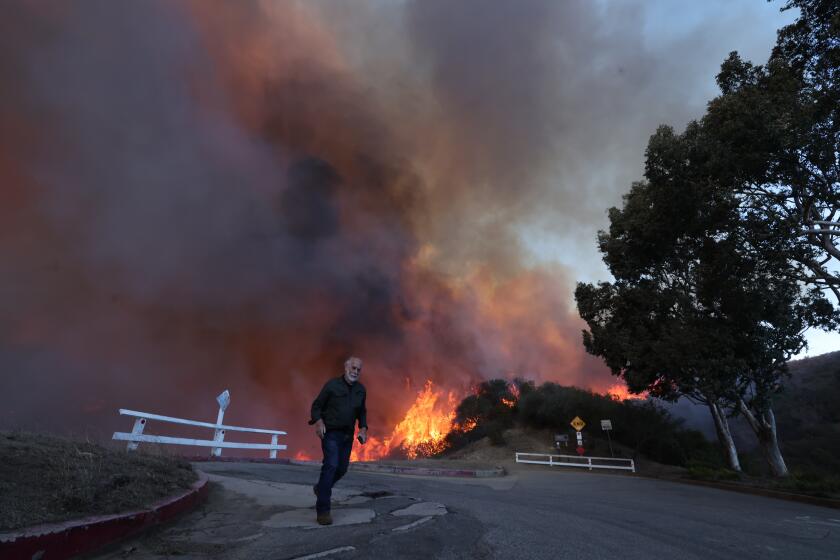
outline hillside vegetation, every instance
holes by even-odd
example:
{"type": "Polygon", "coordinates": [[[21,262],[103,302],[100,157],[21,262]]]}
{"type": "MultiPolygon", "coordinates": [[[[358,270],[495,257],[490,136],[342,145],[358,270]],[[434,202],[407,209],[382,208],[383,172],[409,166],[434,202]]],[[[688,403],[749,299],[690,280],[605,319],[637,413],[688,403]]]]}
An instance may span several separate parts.
{"type": "Polygon", "coordinates": [[[791,377],[783,392],[776,398],[776,415],[782,448],[792,468],[823,474],[840,474],[840,351],[812,358],[791,362],[789,366],[791,377]]]}
{"type": "Polygon", "coordinates": [[[569,435],[570,443],[569,452],[574,452],[575,442],[574,431],[569,422],[578,415],[588,424],[584,429],[585,446],[607,449],[606,436],[600,427],[600,419],[611,419],[613,429],[610,435],[617,446],[627,450],[624,454],[636,459],[641,455],[659,463],[683,466],[699,461],[717,466],[721,464],[717,450],[700,432],[684,428],[682,420],[674,417],[651,401],[622,401],[577,388],[548,383],[536,386],[531,382],[516,380],[510,383],[498,379],[482,383],[475,393],[462,401],[456,411],[456,423],[468,429],[454,430],[448,435],[450,454],[455,454],[466,445],[487,437],[492,444],[503,445],[505,432],[514,427],[543,432],[569,435]]]}

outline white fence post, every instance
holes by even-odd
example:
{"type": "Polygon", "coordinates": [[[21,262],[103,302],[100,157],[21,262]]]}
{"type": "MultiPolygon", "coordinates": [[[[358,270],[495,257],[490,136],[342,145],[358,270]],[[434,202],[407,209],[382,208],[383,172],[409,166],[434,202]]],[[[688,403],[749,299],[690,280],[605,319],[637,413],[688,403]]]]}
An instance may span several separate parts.
{"type": "MultiPolygon", "coordinates": [[[[278,439],[277,433],[271,436],[271,444],[273,445],[277,445],[278,439]]],[[[270,452],[270,458],[272,459],[276,459],[277,457],[277,453],[276,449],[272,449],[270,452]]]]}
{"type": "MultiPolygon", "coordinates": [[[[226,390],[216,397],[220,407],[218,412],[216,424],[217,426],[221,426],[223,421],[225,411],[230,402],[230,394],[228,390],[226,390]]],[[[225,430],[216,427],[214,434],[214,441],[220,443],[224,441],[225,430]]],[[[221,456],[222,450],[220,446],[212,449],[211,454],[214,456],[221,456]]]]}
{"type": "MultiPolygon", "coordinates": [[[[142,434],[146,423],[146,418],[136,418],[132,431],[132,435],[137,435],[142,434]]],[[[140,444],[137,442],[129,442],[127,445],[127,450],[130,451],[136,450],[140,444]]]]}

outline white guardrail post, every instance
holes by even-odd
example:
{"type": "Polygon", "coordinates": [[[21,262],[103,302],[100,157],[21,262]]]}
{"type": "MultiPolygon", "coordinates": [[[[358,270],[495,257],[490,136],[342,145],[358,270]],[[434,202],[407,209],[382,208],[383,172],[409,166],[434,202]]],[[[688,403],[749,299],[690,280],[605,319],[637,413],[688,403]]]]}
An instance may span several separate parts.
{"type": "Polygon", "coordinates": [[[136,450],[141,442],[149,443],[211,447],[211,456],[220,456],[223,449],[241,449],[268,450],[270,458],[277,459],[277,451],[288,449],[286,445],[278,443],[278,437],[287,435],[286,431],[270,430],[256,428],[229,426],[223,424],[224,413],[230,402],[230,392],[226,390],[216,398],[220,406],[216,423],[203,422],[124,409],[119,409],[119,415],[131,416],[135,418],[131,433],[117,432],[113,433],[113,440],[128,441],[127,447],[129,451],[136,450]],[[214,430],[213,440],[207,440],[143,434],[149,420],[154,420],[169,423],[209,428],[214,430]],[[271,443],[241,443],[225,441],[225,435],[226,431],[266,434],[271,436],[271,443]]]}
{"type": "MultiPolygon", "coordinates": [[[[219,409],[216,422],[217,426],[221,426],[224,418],[225,411],[230,402],[230,394],[228,390],[226,390],[216,397],[219,404],[219,409]]],[[[214,433],[214,441],[219,442],[224,442],[225,430],[217,428],[214,433]]],[[[212,456],[221,456],[222,451],[221,447],[216,447],[211,450],[212,456]]]]}
{"type": "MultiPolygon", "coordinates": [[[[271,444],[272,446],[276,446],[278,441],[278,434],[273,434],[271,440],[271,444]]],[[[270,459],[276,459],[277,457],[277,451],[276,449],[272,449],[269,454],[270,459]]]]}
{"type": "Polygon", "coordinates": [[[590,471],[594,469],[605,469],[628,470],[635,473],[635,463],[633,459],[598,457],[587,457],[572,455],[557,455],[519,452],[515,452],[515,459],[517,463],[534,464],[563,467],[573,467],[586,468],[590,471]]]}
{"type": "MultiPolygon", "coordinates": [[[[137,418],[134,423],[134,425],[131,433],[134,435],[142,434],[146,423],[146,418],[137,418]]],[[[138,449],[139,443],[131,441],[127,445],[127,450],[131,451],[138,449]]]]}

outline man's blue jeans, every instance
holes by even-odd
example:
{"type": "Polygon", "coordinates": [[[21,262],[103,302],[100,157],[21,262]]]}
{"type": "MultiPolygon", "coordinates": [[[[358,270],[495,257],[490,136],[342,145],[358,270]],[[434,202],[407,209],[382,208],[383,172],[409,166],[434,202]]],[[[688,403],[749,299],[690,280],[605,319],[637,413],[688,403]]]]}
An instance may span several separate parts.
{"type": "Polygon", "coordinates": [[[331,494],[332,488],[344,475],[347,471],[353,442],[353,433],[336,430],[328,430],[322,440],[323,461],[319,480],[316,486],[317,499],[316,504],[316,513],[330,512],[331,494]]]}

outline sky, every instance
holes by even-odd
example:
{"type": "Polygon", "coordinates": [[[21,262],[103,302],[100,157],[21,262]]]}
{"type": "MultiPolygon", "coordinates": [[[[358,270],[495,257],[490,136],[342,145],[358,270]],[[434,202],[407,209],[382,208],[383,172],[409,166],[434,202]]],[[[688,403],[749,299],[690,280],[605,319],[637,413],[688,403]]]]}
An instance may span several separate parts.
{"type": "MultiPolygon", "coordinates": [[[[363,356],[372,398],[371,422],[392,427],[427,381],[461,396],[482,379],[519,376],[606,391],[615,382],[602,363],[581,348],[581,322],[571,297],[576,282],[608,278],[595,246],[596,232],[606,226],[606,213],[641,175],[647,139],[663,122],[681,130],[715,94],[714,74],[732,49],[759,63],[766,59],[778,28],[793,17],[760,0],[722,2],[397,0],[315,1],[9,1],[0,11],[0,148],[0,394],[15,395],[13,405],[0,411],[0,426],[106,432],[120,423],[114,412],[119,407],[213,418],[217,393],[231,389],[230,422],[304,430],[310,400],[350,353],[363,356]]],[[[814,340],[813,353],[832,350],[837,337],[814,340]]]]}

